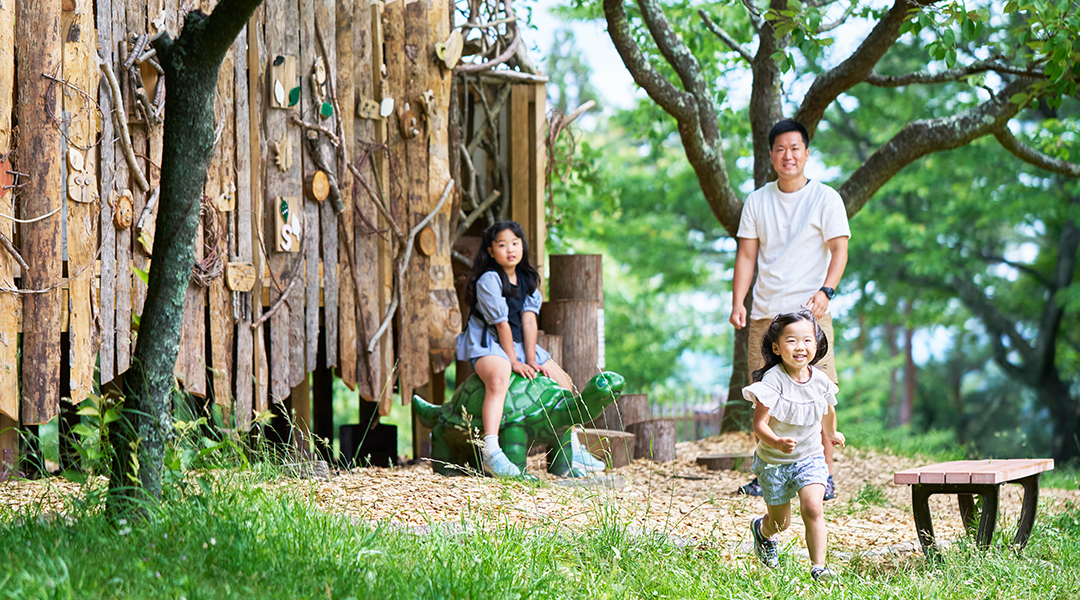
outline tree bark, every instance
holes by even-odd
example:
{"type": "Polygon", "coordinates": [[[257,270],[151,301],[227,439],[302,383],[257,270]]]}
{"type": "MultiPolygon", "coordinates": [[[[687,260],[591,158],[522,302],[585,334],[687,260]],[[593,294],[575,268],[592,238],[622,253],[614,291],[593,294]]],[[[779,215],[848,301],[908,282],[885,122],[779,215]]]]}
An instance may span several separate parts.
{"type": "Polygon", "coordinates": [[[261,0],[222,0],[209,16],[197,11],[188,14],[180,37],[174,41],[166,32],[152,41],[165,73],[167,84],[159,213],[158,218],[165,226],[157,228],[145,305],[132,366],[124,382],[126,418],[114,422],[115,457],[110,480],[109,511],[114,513],[136,508],[141,500],[160,498],[165,443],[172,433],[170,394],[179,345],[184,302],[194,258],[194,245],[208,163],[214,143],[214,101],[218,73],[225,54],[261,0]]]}

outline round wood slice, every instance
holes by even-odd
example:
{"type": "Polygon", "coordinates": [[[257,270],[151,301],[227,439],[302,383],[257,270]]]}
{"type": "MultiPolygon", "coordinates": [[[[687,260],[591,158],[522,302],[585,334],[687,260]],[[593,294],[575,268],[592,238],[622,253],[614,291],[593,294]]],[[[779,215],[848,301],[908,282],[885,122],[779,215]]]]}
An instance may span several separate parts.
{"type": "Polygon", "coordinates": [[[609,467],[614,468],[628,465],[635,457],[636,439],[634,435],[626,432],[610,430],[585,428],[579,434],[579,439],[583,445],[594,457],[605,462],[609,467]]]}
{"type": "Polygon", "coordinates": [[[432,227],[425,227],[417,236],[416,241],[418,250],[425,256],[433,256],[437,250],[437,236],[432,227]]]}
{"type": "Polygon", "coordinates": [[[647,458],[659,462],[674,461],[676,457],[675,445],[676,441],[676,430],[675,421],[671,419],[655,419],[632,424],[627,427],[627,432],[636,435],[635,458],[647,458]]]}
{"type": "Polygon", "coordinates": [[[305,190],[310,198],[316,201],[321,202],[327,198],[330,192],[330,187],[328,178],[325,172],[318,170],[306,173],[305,178],[305,190]]]}

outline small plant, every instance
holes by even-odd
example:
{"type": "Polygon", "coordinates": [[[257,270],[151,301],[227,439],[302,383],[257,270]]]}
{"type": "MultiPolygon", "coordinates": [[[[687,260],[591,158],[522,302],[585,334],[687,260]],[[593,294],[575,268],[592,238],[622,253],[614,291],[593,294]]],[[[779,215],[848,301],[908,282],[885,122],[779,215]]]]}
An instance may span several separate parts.
{"type": "Polygon", "coordinates": [[[853,499],[854,502],[867,506],[886,506],[888,502],[883,485],[866,482],[856,493],[853,499]]]}

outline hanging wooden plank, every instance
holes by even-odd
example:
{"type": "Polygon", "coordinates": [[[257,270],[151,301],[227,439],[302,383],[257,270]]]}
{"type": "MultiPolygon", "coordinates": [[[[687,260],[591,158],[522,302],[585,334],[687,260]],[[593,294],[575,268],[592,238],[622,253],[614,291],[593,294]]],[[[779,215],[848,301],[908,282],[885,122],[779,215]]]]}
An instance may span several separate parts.
{"type": "MultiPolygon", "coordinates": [[[[434,372],[441,372],[455,360],[456,335],[461,331],[462,319],[454,283],[451,261],[452,231],[450,227],[453,207],[458,202],[447,202],[432,224],[436,239],[436,250],[429,260],[430,293],[429,336],[431,367],[434,372]]],[[[428,198],[436,202],[450,178],[449,118],[452,72],[428,55],[428,87],[431,91],[427,113],[429,118],[428,198]]],[[[448,0],[432,0],[428,14],[431,48],[433,43],[445,41],[450,35],[450,6],[448,0]]],[[[455,187],[454,194],[460,196],[460,190],[455,187]]]]}
{"type": "MultiPolygon", "coordinates": [[[[100,256],[99,297],[100,347],[98,359],[100,381],[103,386],[112,380],[116,374],[115,363],[115,289],[116,245],[112,206],[109,201],[114,191],[114,125],[112,113],[115,108],[108,86],[100,86],[97,96],[102,116],[98,166],[101,195],[99,224],[101,249],[100,256]]],[[[113,53],[118,46],[113,36],[113,0],[98,0],[94,5],[96,12],[96,27],[99,43],[98,55],[111,65],[115,63],[113,53]]]]}
{"type": "Polygon", "coordinates": [[[16,34],[16,57],[19,67],[18,121],[20,129],[17,170],[30,175],[28,182],[20,190],[21,218],[36,220],[20,226],[21,248],[30,271],[22,275],[24,288],[37,290],[54,288],[45,293],[25,295],[22,360],[22,420],[25,425],[44,424],[59,412],[60,339],[60,283],[62,278],[61,229],[61,150],[57,119],[60,114],[60,99],[63,87],[44,76],[61,73],[60,2],[41,3],[34,0],[17,0],[16,5],[18,27],[16,34]]]}
{"type": "MultiPolygon", "coordinates": [[[[300,130],[290,123],[290,116],[300,116],[296,108],[277,108],[269,105],[269,99],[282,95],[287,99],[293,89],[300,90],[300,79],[280,70],[274,71],[274,64],[285,66],[289,58],[296,60],[299,55],[299,8],[296,3],[283,0],[268,0],[265,4],[264,28],[267,54],[263,62],[267,75],[264,79],[263,100],[268,103],[264,111],[266,143],[274,146],[274,164],[266,165],[265,222],[266,231],[273,231],[274,218],[282,197],[302,197],[300,160],[283,161],[288,152],[297,157],[300,151],[300,130]]],[[[290,395],[294,380],[293,363],[298,364],[300,372],[304,370],[303,337],[294,340],[292,334],[294,318],[298,317],[302,327],[304,290],[302,265],[294,264],[293,255],[276,251],[268,239],[269,267],[271,278],[269,299],[272,304],[289,288],[292,279],[299,279],[271,318],[271,332],[269,370],[272,375],[270,393],[273,400],[278,403],[290,395]]]]}
{"type": "MultiPolygon", "coordinates": [[[[348,240],[355,240],[353,215],[355,202],[353,177],[347,172],[347,165],[339,165],[339,189],[346,210],[339,216],[341,229],[349,234],[340,236],[338,249],[340,260],[338,298],[338,375],[350,390],[356,390],[357,374],[357,324],[355,279],[350,264],[355,262],[354,248],[349,247],[348,240]]],[[[355,160],[359,151],[355,142],[356,64],[354,51],[355,41],[354,20],[362,14],[371,15],[368,6],[349,0],[337,0],[335,24],[337,58],[334,79],[343,130],[340,135],[346,140],[351,159],[355,160]]],[[[327,341],[328,355],[331,344],[327,341]]]]}
{"type": "MultiPolygon", "coordinates": [[[[153,175],[146,159],[149,154],[150,124],[144,114],[138,110],[139,103],[132,101],[129,106],[129,127],[131,147],[140,169],[146,177],[148,181],[152,181],[153,175]]],[[[139,36],[148,35],[149,29],[146,0],[127,0],[126,21],[128,38],[133,34],[139,36]]],[[[145,272],[149,267],[149,256],[144,244],[139,241],[140,233],[130,228],[131,262],[134,267],[145,272]]],[[[131,314],[141,316],[147,292],[147,285],[138,276],[131,280],[131,314]]],[[[132,77],[131,72],[142,77],[143,73],[137,65],[126,73],[122,68],[116,74],[126,95],[133,100],[137,89],[143,87],[140,80],[132,77]]],[[[131,185],[131,191],[133,214],[137,220],[142,213],[149,195],[137,185],[131,185]]],[[[152,71],[150,67],[146,64],[146,71],[152,71]]],[[[153,71],[153,77],[156,81],[157,73],[153,71]]],[[[145,92],[148,96],[153,92],[145,92]]]]}
{"type": "MultiPolygon", "coordinates": [[[[20,294],[0,290],[0,474],[7,471],[4,461],[5,450],[14,458],[18,448],[18,437],[14,432],[19,416],[18,334],[21,321],[22,299],[20,294]]],[[[15,45],[15,7],[13,3],[4,3],[0,8],[0,48],[9,49],[0,53],[0,154],[8,156],[13,139],[12,132],[12,118],[15,84],[14,53],[10,51],[15,45]]],[[[13,195],[10,190],[0,190],[0,233],[12,240],[14,236],[14,222],[9,218],[14,216],[13,195]]],[[[14,258],[6,254],[0,257],[0,286],[9,290],[15,289],[14,276],[16,264],[14,258]]],[[[0,163],[0,175],[8,169],[2,165],[11,163],[0,163]]],[[[13,460],[6,467],[13,466],[13,460]]]]}
{"type": "MultiPolygon", "coordinates": [[[[265,194],[267,147],[267,141],[263,127],[265,123],[263,114],[267,101],[266,75],[269,63],[263,36],[265,17],[265,4],[261,4],[254,12],[247,26],[247,64],[242,66],[238,60],[237,71],[243,67],[247,77],[249,146],[250,152],[251,209],[250,213],[251,261],[256,271],[256,278],[249,298],[252,322],[257,321],[263,314],[263,291],[269,287],[264,275],[264,268],[268,268],[266,251],[263,242],[266,238],[264,232],[266,198],[265,194]]],[[[268,347],[266,343],[268,330],[261,327],[252,331],[253,341],[254,394],[252,402],[252,415],[268,410],[270,388],[268,347]]],[[[237,73],[240,78],[245,73],[237,73]]]]}
{"type": "MultiPolygon", "coordinates": [[[[328,202],[322,202],[319,208],[321,228],[321,246],[323,282],[323,331],[325,358],[327,368],[338,366],[338,303],[339,293],[338,216],[333,205],[328,202]]],[[[325,68],[327,83],[332,84],[337,94],[337,82],[341,70],[337,55],[337,41],[332,29],[337,21],[335,0],[318,0],[315,6],[315,22],[321,30],[328,56],[325,68]]],[[[339,182],[341,178],[338,169],[337,161],[331,159],[327,166],[333,173],[339,182]]],[[[332,115],[320,121],[329,128],[333,130],[336,118],[332,115]]],[[[320,106],[315,106],[315,117],[318,121],[323,114],[320,106]]],[[[316,39],[316,48],[320,47],[316,39]]],[[[328,96],[324,101],[329,102],[328,96]]]]}
{"type": "MultiPolygon", "coordinates": [[[[226,55],[218,73],[218,82],[215,97],[215,114],[221,133],[210,162],[207,191],[221,224],[216,250],[223,268],[235,254],[232,244],[236,235],[235,216],[237,183],[235,160],[236,115],[234,102],[235,62],[236,58],[232,49],[226,55]],[[218,188],[210,193],[210,182],[218,188]]],[[[227,288],[224,275],[213,278],[208,290],[210,330],[211,341],[210,374],[215,403],[222,409],[224,423],[232,423],[229,417],[233,411],[232,395],[234,328],[234,292],[227,288]]]]}
{"type": "MultiPolygon", "coordinates": [[[[385,5],[382,15],[382,62],[385,75],[381,79],[381,98],[394,98],[394,112],[386,119],[382,140],[375,140],[387,145],[384,164],[379,165],[380,175],[390,212],[401,227],[408,227],[408,200],[405,189],[407,182],[407,169],[405,149],[397,109],[403,108],[405,88],[404,0],[396,0],[385,5]]],[[[381,267],[385,270],[381,274],[385,299],[388,304],[402,282],[395,282],[396,272],[395,258],[404,250],[395,243],[386,246],[380,257],[381,267]]],[[[403,320],[399,309],[394,332],[387,332],[397,344],[384,346],[384,352],[393,354],[392,348],[397,350],[397,356],[384,356],[384,366],[389,361],[394,366],[382,376],[387,380],[400,379],[403,320]]],[[[384,394],[379,407],[380,414],[389,414],[391,399],[388,394],[384,394]]],[[[398,387],[401,396],[408,396],[409,392],[398,387]]],[[[377,322],[382,320],[382,312],[377,322]]],[[[382,382],[383,387],[390,387],[382,382]]]]}
{"type": "MultiPolygon", "coordinates": [[[[359,280],[366,285],[361,291],[357,314],[357,334],[358,342],[357,365],[361,401],[379,402],[390,397],[383,382],[389,379],[390,351],[394,333],[392,323],[384,336],[368,351],[371,339],[381,321],[390,296],[386,285],[389,277],[392,246],[388,236],[377,231],[389,227],[369,197],[355,187],[354,208],[354,257],[359,280]]],[[[390,96],[383,79],[383,13],[381,4],[367,0],[360,0],[357,5],[354,33],[355,78],[357,103],[378,104],[390,96]]],[[[355,160],[361,174],[376,190],[384,189],[388,176],[386,153],[375,149],[376,145],[386,142],[386,119],[377,116],[355,120],[355,160]],[[377,171],[384,186],[373,185],[377,171]]]]}
{"type": "Polygon", "coordinates": [[[543,277],[544,259],[546,255],[546,238],[547,234],[545,194],[546,172],[546,83],[531,84],[531,100],[529,105],[530,135],[530,160],[529,173],[530,181],[528,215],[529,227],[525,232],[530,242],[530,261],[539,268],[543,277]]]}
{"type": "Polygon", "coordinates": [[[69,287],[69,354],[65,359],[69,361],[69,397],[73,403],[79,403],[93,392],[96,333],[93,316],[97,311],[92,284],[97,275],[94,267],[97,238],[97,153],[95,144],[100,120],[95,105],[87,100],[98,85],[100,71],[93,53],[97,47],[96,32],[90,7],[84,7],[79,11],[64,12],[61,29],[65,40],[63,58],[64,76],[70,85],[82,91],[65,90],[63,96],[65,118],[68,122],[67,143],[67,236],[69,287]]]}
{"type": "MultiPolygon", "coordinates": [[[[321,234],[319,204],[306,194],[302,194],[305,215],[304,232],[306,239],[304,246],[305,275],[304,302],[304,318],[301,322],[294,318],[294,336],[298,335],[303,344],[305,361],[301,364],[293,363],[293,387],[307,380],[307,374],[315,370],[317,358],[319,326],[319,293],[320,289],[319,256],[321,245],[321,234]]],[[[321,102],[317,102],[312,91],[312,80],[315,76],[314,70],[316,59],[319,55],[318,46],[314,30],[315,0],[305,0],[300,3],[300,54],[301,116],[305,121],[316,122],[320,120],[319,113],[321,102]]],[[[301,173],[316,169],[308,150],[308,145],[305,141],[298,155],[301,159],[301,173]]],[[[319,135],[313,131],[304,131],[301,136],[319,135]]]]}
{"type": "MultiPolygon", "coordinates": [[[[108,224],[102,223],[102,228],[114,228],[115,252],[115,268],[114,277],[116,374],[120,375],[129,368],[133,349],[132,328],[132,281],[133,277],[131,248],[132,240],[130,227],[120,228],[115,223],[117,210],[125,197],[131,198],[131,187],[137,187],[129,172],[129,167],[117,141],[114,147],[114,189],[108,190],[109,196],[105,196],[111,205],[114,218],[108,224]]],[[[118,79],[123,81],[124,75],[123,62],[127,55],[127,2],[116,0],[113,5],[113,57],[112,68],[118,79]]],[[[121,85],[122,98],[117,100],[114,109],[130,116],[131,98],[130,89],[125,85],[121,85]]]]}
{"type": "MultiPolygon", "coordinates": [[[[410,229],[423,219],[428,212],[427,183],[427,163],[426,124],[423,120],[422,96],[427,82],[426,70],[426,46],[428,24],[425,4],[418,0],[405,5],[402,53],[393,62],[399,65],[401,82],[396,114],[398,134],[405,138],[405,168],[397,177],[405,195],[403,226],[410,229]]],[[[414,251],[402,282],[398,342],[401,401],[405,404],[411,401],[412,391],[424,385],[429,380],[428,306],[429,288],[428,259],[423,253],[414,251]]],[[[391,68],[392,77],[398,72],[391,68]]]]}
{"type": "MultiPolygon", "coordinates": [[[[233,45],[234,62],[232,76],[234,80],[235,141],[236,181],[236,209],[230,217],[235,224],[236,234],[229,259],[253,265],[254,278],[259,279],[261,264],[256,268],[252,248],[252,190],[251,121],[249,97],[247,47],[248,27],[244,28],[233,45]]],[[[253,414],[254,336],[251,326],[251,292],[233,292],[233,302],[239,314],[235,329],[236,341],[236,361],[234,383],[236,425],[237,431],[248,431],[253,414]]]]}

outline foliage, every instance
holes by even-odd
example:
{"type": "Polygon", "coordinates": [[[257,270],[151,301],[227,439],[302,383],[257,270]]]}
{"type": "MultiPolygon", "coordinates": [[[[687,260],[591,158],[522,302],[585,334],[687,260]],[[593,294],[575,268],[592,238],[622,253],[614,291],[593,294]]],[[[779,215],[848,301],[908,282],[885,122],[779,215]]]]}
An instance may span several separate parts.
{"type": "Polygon", "coordinates": [[[891,558],[855,558],[851,563],[833,562],[840,580],[829,587],[811,582],[804,562],[787,551],[777,572],[763,572],[748,553],[734,554],[724,545],[679,546],[663,536],[638,533],[633,527],[602,514],[597,526],[576,533],[506,522],[493,524],[483,515],[471,515],[458,527],[433,526],[415,531],[357,522],[317,510],[311,503],[318,489],[300,487],[292,492],[270,491],[242,473],[200,476],[181,500],[152,507],[145,520],[111,519],[102,513],[100,496],[74,503],[61,517],[41,511],[14,513],[0,506],[0,538],[5,540],[5,560],[0,568],[0,598],[239,598],[262,597],[317,598],[691,598],[832,597],[911,600],[924,598],[1019,597],[1072,597],[1080,593],[1080,509],[1070,505],[1041,515],[1022,558],[1006,545],[1004,534],[987,553],[963,543],[946,552],[938,565],[927,564],[918,554],[891,558]]]}

